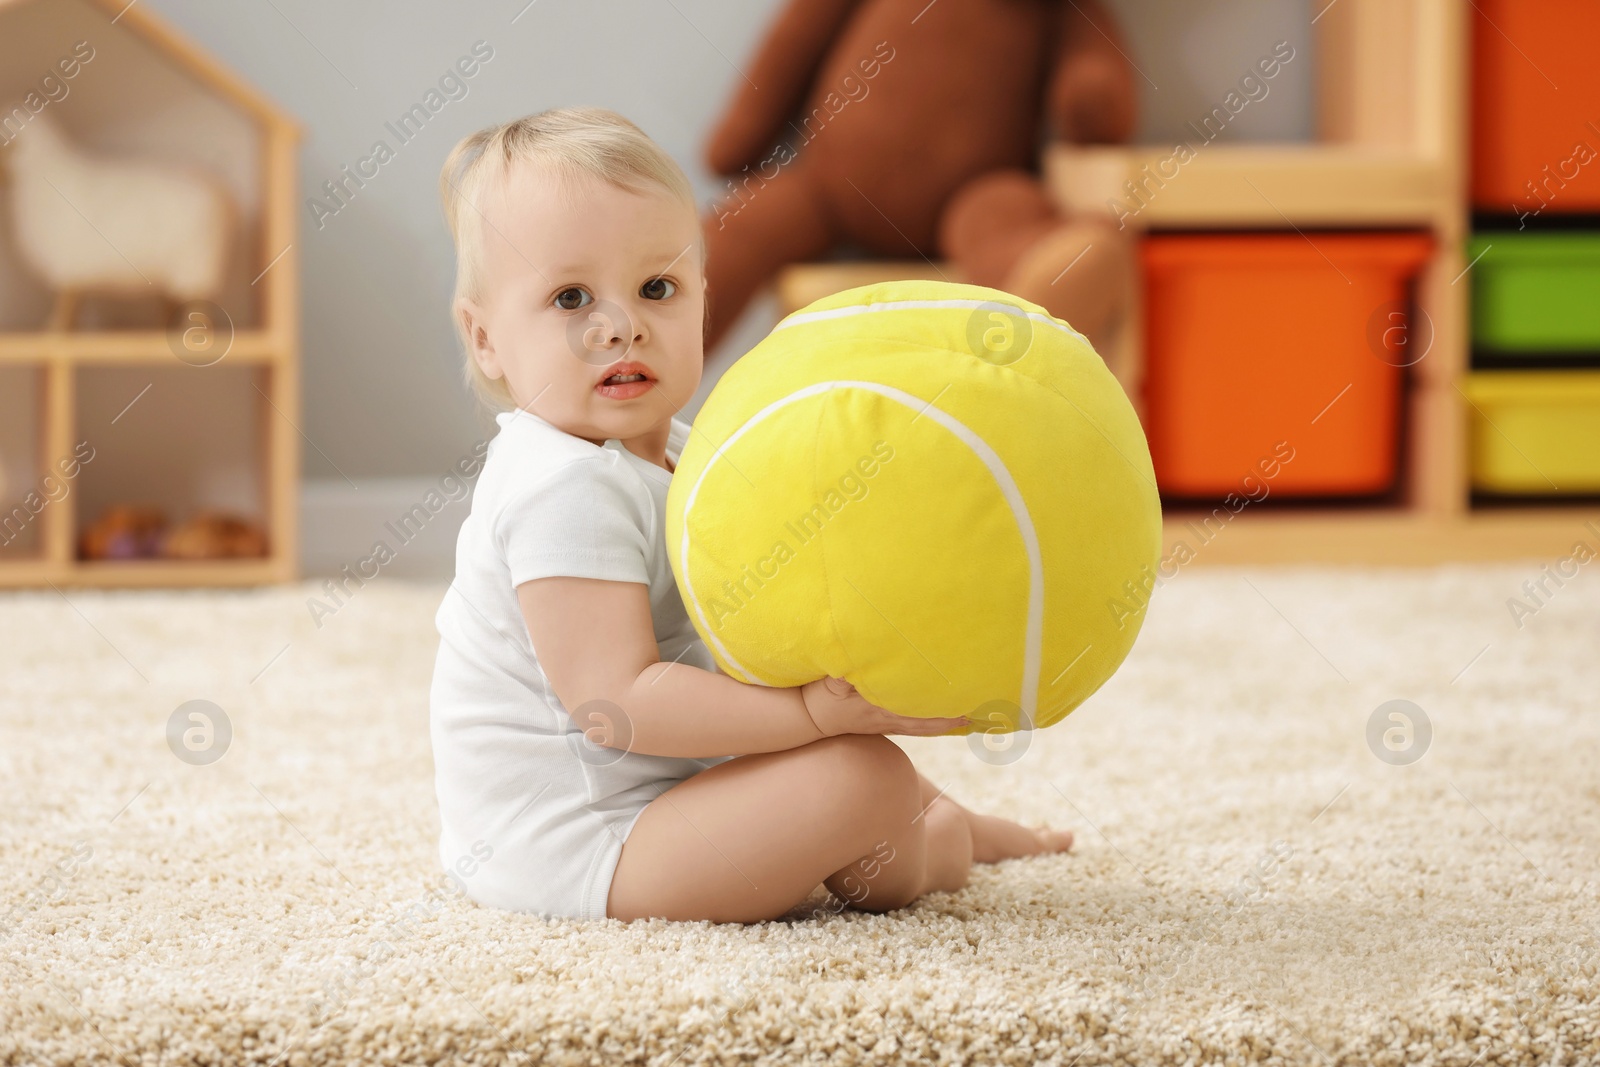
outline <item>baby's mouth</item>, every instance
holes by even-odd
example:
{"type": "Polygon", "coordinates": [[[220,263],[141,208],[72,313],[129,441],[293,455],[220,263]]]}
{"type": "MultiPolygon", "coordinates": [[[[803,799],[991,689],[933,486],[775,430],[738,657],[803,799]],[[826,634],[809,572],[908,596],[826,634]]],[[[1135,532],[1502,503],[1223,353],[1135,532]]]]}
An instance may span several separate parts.
{"type": "MultiPolygon", "coordinates": [[[[632,366],[640,369],[621,371],[611,374],[601,380],[595,388],[600,395],[609,399],[623,401],[637,398],[651,391],[655,387],[656,381],[649,373],[649,368],[639,363],[633,363],[632,366]]],[[[626,367],[630,365],[622,362],[621,366],[626,367]]]]}
{"type": "Polygon", "coordinates": [[[653,389],[656,383],[648,364],[635,360],[619,360],[612,364],[613,370],[596,384],[595,389],[601,396],[615,400],[629,400],[644,395],[653,389]]]}

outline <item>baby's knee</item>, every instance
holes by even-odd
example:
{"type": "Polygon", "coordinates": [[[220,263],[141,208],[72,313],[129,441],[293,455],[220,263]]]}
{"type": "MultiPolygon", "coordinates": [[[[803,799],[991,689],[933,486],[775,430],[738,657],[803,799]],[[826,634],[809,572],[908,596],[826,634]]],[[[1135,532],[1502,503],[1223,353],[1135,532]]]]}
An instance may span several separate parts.
{"type": "Polygon", "coordinates": [[[824,739],[813,743],[824,769],[822,775],[826,788],[854,795],[859,803],[895,807],[902,801],[916,805],[920,798],[920,783],[917,770],[906,752],[885,736],[846,734],[824,739]]]}
{"type": "Polygon", "coordinates": [[[884,774],[908,773],[914,781],[917,775],[908,755],[886,736],[869,734],[840,734],[814,742],[813,747],[826,754],[826,758],[840,766],[862,771],[874,771],[884,774]]]}

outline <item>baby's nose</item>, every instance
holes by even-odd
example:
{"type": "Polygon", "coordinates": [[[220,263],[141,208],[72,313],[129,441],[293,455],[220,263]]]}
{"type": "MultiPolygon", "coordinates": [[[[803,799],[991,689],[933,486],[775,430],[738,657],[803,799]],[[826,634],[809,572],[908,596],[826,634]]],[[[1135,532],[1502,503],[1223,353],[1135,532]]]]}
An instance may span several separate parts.
{"type": "Polygon", "coordinates": [[[623,344],[629,346],[643,342],[648,338],[648,332],[643,316],[631,316],[624,314],[614,324],[612,344],[623,344]]]}
{"type": "Polygon", "coordinates": [[[619,305],[603,299],[587,316],[587,323],[582,327],[581,342],[584,348],[611,350],[620,345],[628,347],[647,339],[649,333],[641,316],[630,315],[626,309],[619,305]]]}

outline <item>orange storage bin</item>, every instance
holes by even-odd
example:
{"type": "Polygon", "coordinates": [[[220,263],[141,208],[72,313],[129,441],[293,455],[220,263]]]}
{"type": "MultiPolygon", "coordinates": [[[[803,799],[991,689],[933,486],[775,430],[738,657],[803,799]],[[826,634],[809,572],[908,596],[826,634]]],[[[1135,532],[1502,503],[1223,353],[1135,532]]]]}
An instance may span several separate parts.
{"type": "Polygon", "coordinates": [[[1390,488],[1396,476],[1402,368],[1424,356],[1432,331],[1409,329],[1408,285],[1432,254],[1431,237],[1412,233],[1332,234],[1328,233],[1147,236],[1140,247],[1145,281],[1145,426],[1161,491],[1179,497],[1343,496],[1375,494],[1390,488]]]}
{"type": "Polygon", "coordinates": [[[1472,198],[1475,208],[1498,213],[1600,213],[1600,64],[1595,54],[1600,42],[1600,4],[1593,0],[1474,0],[1470,13],[1473,43],[1472,110],[1472,198]]]}

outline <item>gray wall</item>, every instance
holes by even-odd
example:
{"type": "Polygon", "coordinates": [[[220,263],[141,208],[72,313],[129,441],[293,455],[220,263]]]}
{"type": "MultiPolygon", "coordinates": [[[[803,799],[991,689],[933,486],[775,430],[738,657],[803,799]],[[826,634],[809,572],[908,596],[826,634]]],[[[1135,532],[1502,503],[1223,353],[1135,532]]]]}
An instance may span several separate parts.
{"type": "MultiPolygon", "coordinates": [[[[301,161],[302,198],[385,139],[397,152],[339,213],[318,224],[304,211],[301,250],[304,271],[304,387],[305,475],[309,481],[439,477],[484,432],[459,381],[457,349],[448,314],[454,256],[435,190],[443,156],[460,136],[485,124],[558,105],[599,104],[627,114],[680,161],[706,204],[721,186],[700,166],[700,145],[780,0],[476,0],[459,3],[285,0],[220,3],[216,0],[143,0],[295,115],[309,130],[301,161]],[[494,47],[494,56],[469,83],[466,97],[448,103],[413,140],[401,146],[384,125],[409,108],[479,39],[494,47]]],[[[1277,39],[1291,39],[1300,53],[1263,100],[1250,105],[1227,135],[1263,139],[1304,138],[1310,127],[1310,10],[1303,0],[1114,0],[1132,39],[1132,58],[1144,73],[1145,140],[1170,141],[1187,120],[1205,114],[1277,39]]],[[[756,304],[716,354],[686,418],[692,415],[722,368],[766,333],[776,316],[770,301],[756,304]]]]}

